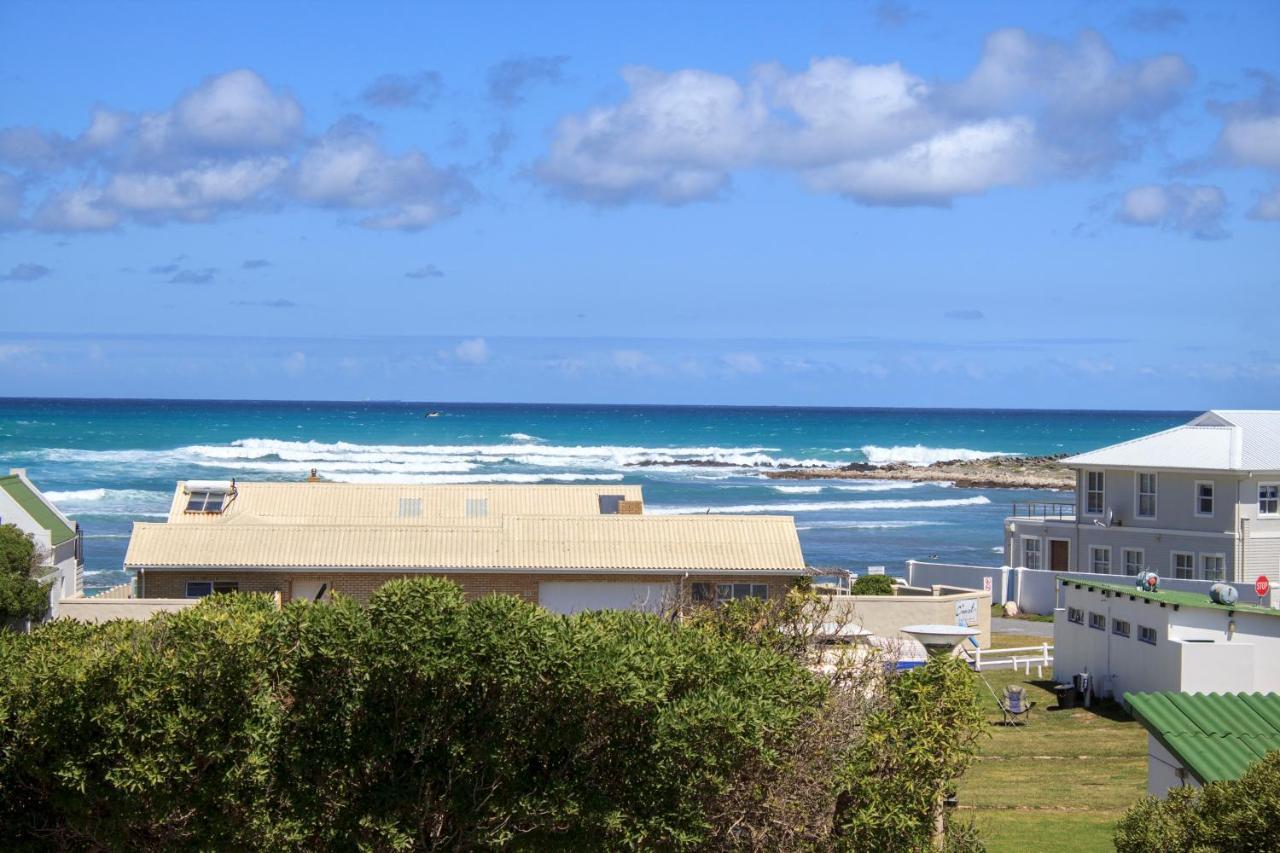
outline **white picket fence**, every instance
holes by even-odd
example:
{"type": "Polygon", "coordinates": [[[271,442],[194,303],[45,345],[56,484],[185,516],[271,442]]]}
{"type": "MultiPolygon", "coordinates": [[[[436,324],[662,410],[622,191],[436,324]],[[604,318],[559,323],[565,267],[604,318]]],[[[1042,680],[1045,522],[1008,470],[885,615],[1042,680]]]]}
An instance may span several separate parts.
{"type": "Polygon", "coordinates": [[[986,669],[994,669],[1010,666],[1017,672],[1021,667],[1029,677],[1033,665],[1038,677],[1043,677],[1044,668],[1053,664],[1053,646],[1047,642],[1038,646],[1019,647],[987,650],[977,649],[967,651],[973,669],[980,672],[986,669]]]}

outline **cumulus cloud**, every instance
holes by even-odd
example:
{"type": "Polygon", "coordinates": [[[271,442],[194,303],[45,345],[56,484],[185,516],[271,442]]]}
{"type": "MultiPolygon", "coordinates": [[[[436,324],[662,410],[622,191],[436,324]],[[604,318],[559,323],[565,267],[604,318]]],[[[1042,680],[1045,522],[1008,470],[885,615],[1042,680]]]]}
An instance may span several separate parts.
{"type": "Polygon", "coordinates": [[[1262,84],[1258,97],[1235,102],[1210,104],[1212,108],[1222,116],[1223,124],[1218,141],[1219,152],[1232,164],[1240,166],[1251,166],[1280,171],[1280,89],[1275,78],[1264,74],[1255,74],[1262,84]]]}
{"type": "Polygon", "coordinates": [[[8,272],[0,276],[0,281],[7,281],[26,282],[35,281],[52,274],[52,268],[36,263],[24,262],[12,266],[8,272]]]}
{"type": "Polygon", "coordinates": [[[379,229],[419,230],[456,213],[459,206],[474,194],[471,184],[455,170],[440,170],[421,152],[411,151],[401,155],[390,154],[380,146],[371,125],[357,119],[347,119],[335,125],[302,156],[293,175],[293,192],[299,198],[321,206],[378,211],[359,221],[365,227],[379,229]]]}
{"type": "Polygon", "coordinates": [[[201,269],[180,269],[175,272],[167,279],[167,283],[176,284],[206,284],[212,282],[217,273],[217,268],[205,268],[201,269]]]}
{"type": "Polygon", "coordinates": [[[419,279],[440,278],[444,276],[444,272],[439,267],[434,264],[427,264],[406,272],[405,276],[412,279],[419,279]]]}
{"type": "MultiPolygon", "coordinates": [[[[289,91],[271,85],[252,70],[242,69],[209,78],[180,96],[167,110],[133,114],[101,108],[94,110],[87,129],[74,139],[28,127],[0,128],[0,163],[26,172],[26,183],[47,187],[31,214],[24,218],[21,185],[7,172],[0,172],[0,225],[24,225],[49,232],[111,230],[128,221],[156,224],[170,221],[205,222],[231,212],[274,209],[293,203],[363,211],[366,227],[418,230],[455,213],[472,192],[470,184],[455,171],[436,168],[420,150],[394,154],[384,149],[373,124],[346,119],[315,140],[303,138],[303,108],[289,91]]],[[[422,98],[430,84],[426,78],[384,79],[368,95],[388,103],[415,86],[413,97],[422,98]]]]}
{"type": "Polygon", "coordinates": [[[1280,185],[1270,191],[1259,195],[1255,203],[1249,212],[1250,218],[1263,221],[1280,221],[1280,185]]]}
{"type": "Polygon", "coordinates": [[[413,75],[393,74],[382,75],[368,85],[360,94],[360,100],[367,105],[380,108],[405,108],[416,107],[427,110],[434,104],[442,89],[442,78],[437,72],[427,71],[413,75]]]}
{"type": "Polygon", "coordinates": [[[1226,196],[1220,187],[1209,185],[1186,185],[1177,183],[1165,185],[1148,185],[1131,188],[1123,196],[1115,217],[1121,222],[1137,226],[1159,227],[1188,234],[1201,239],[1217,239],[1228,236],[1221,222],[1227,206],[1226,196]]]}
{"type": "Polygon", "coordinates": [[[1186,14],[1172,6],[1162,6],[1134,7],[1123,19],[1126,27],[1142,32],[1166,32],[1179,28],[1187,22],[1186,14]]]}
{"type": "Polygon", "coordinates": [[[532,88],[541,83],[558,83],[562,80],[563,67],[569,58],[562,56],[512,57],[489,68],[487,79],[489,97],[502,106],[508,108],[516,106],[524,101],[532,88]]]}
{"type": "Polygon", "coordinates": [[[479,365],[486,363],[490,355],[487,343],[484,338],[472,338],[461,342],[453,349],[453,355],[456,360],[464,364],[479,365]]]}
{"type": "Polygon", "coordinates": [[[264,259],[247,259],[242,264],[242,269],[251,270],[266,268],[271,266],[271,261],[264,259]]]}
{"type": "Polygon", "coordinates": [[[1039,38],[1016,28],[991,33],[973,70],[960,81],[931,83],[897,63],[870,66],[840,57],[818,58],[798,72],[775,63],[758,66],[744,79],[694,68],[668,72],[629,66],[620,72],[630,91],[623,101],[561,118],[547,153],[535,164],[534,174],[558,193],[601,205],[643,201],[677,204],[710,199],[725,191],[737,171],[769,169],[797,174],[810,188],[871,204],[944,205],[959,197],[1049,177],[1097,171],[1139,152],[1151,126],[1185,93],[1194,75],[1180,56],[1163,55],[1132,62],[1122,61],[1099,34],[1087,31],[1071,42],[1039,38]]]}

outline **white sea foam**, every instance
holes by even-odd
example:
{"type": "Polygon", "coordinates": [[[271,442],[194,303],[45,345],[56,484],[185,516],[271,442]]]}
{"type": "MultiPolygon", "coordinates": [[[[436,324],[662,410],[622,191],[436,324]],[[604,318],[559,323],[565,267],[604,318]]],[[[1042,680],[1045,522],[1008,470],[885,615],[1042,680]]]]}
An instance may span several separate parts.
{"type": "Polygon", "coordinates": [[[47,491],[43,493],[46,498],[54,503],[65,502],[82,502],[102,500],[107,496],[108,490],[103,488],[89,489],[62,491],[47,491]]]}
{"type": "Polygon", "coordinates": [[[819,493],[823,490],[823,486],[819,485],[807,486],[795,486],[777,485],[772,487],[775,490],[782,493],[795,494],[815,494],[819,493]]]}
{"type": "MultiPolygon", "coordinates": [[[[714,514],[735,514],[768,513],[788,514],[807,512],[823,512],[923,508],[937,509],[991,504],[990,499],[984,496],[966,498],[923,500],[897,499],[858,501],[804,502],[769,504],[750,504],[731,506],[710,506],[710,512],[714,514]]],[[[708,506],[646,506],[646,513],[658,515],[673,514],[699,514],[708,512],[708,506]]]]}
{"type": "Polygon", "coordinates": [[[538,442],[543,440],[536,436],[521,432],[513,432],[505,435],[506,438],[521,442],[538,442]]]}
{"type": "Polygon", "coordinates": [[[828,529],[900,529],[924,526],[934,526],[943,524],[943,522],[920,520],[885,520],[883,521],[818,521],[797,525],[797,530],[828,529]]]}
{"type": "Polygon", "coordinates": [[[916,466],[926,466],[937,462],[957,460],[970,461],[1010,455],[1017,455],[998,451],[982,451],[963,448],[950,448],[928,447],[923,445],[884,447],[872,445],[867,445],[860,448],[869,463],[876,465],[883,465],[900,462],[916,466]]]}
{"type": "Polygon", "coordinates": [[[576,482],[615,482],[623,480],[622,474],[529,473],[455,475],[415,475],[395,473],[387,474],[357,474],[336,474],[328,478],[338,482],[375,484],[379,483],[396,484],[434,484],[445,485],[454,484],[576,482]]]}

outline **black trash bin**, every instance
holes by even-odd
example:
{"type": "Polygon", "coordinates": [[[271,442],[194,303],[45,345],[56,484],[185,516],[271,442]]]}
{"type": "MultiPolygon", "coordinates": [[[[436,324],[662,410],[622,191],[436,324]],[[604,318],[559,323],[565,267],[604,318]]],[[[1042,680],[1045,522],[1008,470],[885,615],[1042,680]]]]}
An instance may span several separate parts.
{"type": "Polygon", "coordinates": [[[1057,707],[1060,709],[1067,709],[1075,707],[1075,693],[1076,689],[1074,684],[1059,684],[1055,686],[1055,691],[1057,699],[1057,707]]]}

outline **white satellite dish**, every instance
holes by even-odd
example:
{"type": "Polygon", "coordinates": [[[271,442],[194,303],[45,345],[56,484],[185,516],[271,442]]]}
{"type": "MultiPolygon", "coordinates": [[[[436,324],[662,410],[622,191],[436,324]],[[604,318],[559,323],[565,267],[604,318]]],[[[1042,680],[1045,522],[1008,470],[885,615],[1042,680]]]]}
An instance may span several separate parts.
{"type": "Polygon", "coordinates": [[[1113,517],[1113,509],[1109,506],[1105,512],[1103,519],[1099,520],[1095,518],[1094,524],[1100,527],[1108,528],[1112,525],[1113,517]]]}

